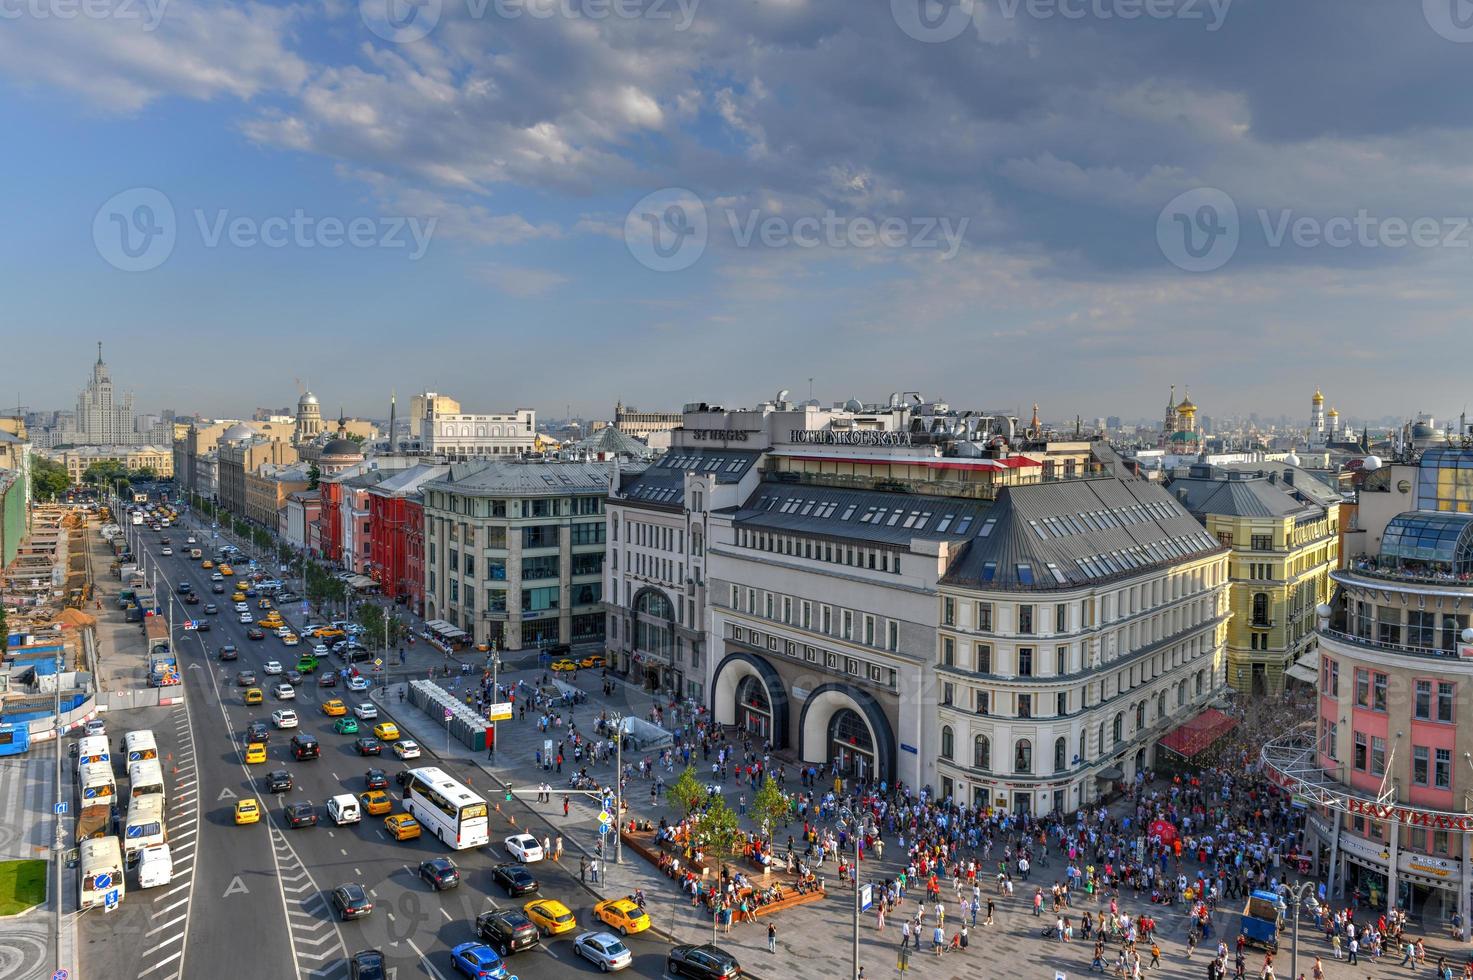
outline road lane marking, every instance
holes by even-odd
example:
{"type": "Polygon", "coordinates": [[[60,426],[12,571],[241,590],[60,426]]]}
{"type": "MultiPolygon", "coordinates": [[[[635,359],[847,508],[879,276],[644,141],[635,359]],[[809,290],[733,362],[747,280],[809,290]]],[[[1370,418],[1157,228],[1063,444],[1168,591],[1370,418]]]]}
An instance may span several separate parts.
{"type": "Polygon", "coordinates": [[[453,920],[449,913],[442,907],[439,910],[442,915],[445,919],[448,922],[453,920]]]}
{"type": "Polygon", "coordinates": [[[425,968],[435,980],[444,980],[443,976],[437,968],[432,964],[428,958],[417,946],[412,939],[406,938],[406,942],[415,953],[419,957],[425,968]]]}
{"type": "Polygon", "coordinates": [[[186,918],[182,915],[159,925],[149,930],[145,934],[145,939],[175,925],[186,918]]]}
{"type": "Polygon", "coordinates": [[[180,952],[172,954],[154,965],[140,972],[138,976],[141,978],[153,972],[162,968],[175,960],[181,959],[184,954],[182,949],[180,952]]]}
{"type": "Polygon", "coordinates": [[[184,939],[184,934],[181,932],[166,939],[162,942],[146,950],[141,954],[141,958],[146,958],[157,951],[184,939]]]}

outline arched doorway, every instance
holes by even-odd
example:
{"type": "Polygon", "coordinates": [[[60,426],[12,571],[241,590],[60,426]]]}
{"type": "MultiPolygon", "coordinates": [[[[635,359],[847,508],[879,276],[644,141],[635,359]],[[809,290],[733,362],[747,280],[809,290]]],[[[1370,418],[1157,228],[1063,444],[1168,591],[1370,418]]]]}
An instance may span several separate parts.
{"type": "Polygon", "coordinates": [[[736,693],[737,709],[737,724],[744,730],[765,742],[771,740],[773,729],[773,718],[772,709],[765,685],[754,674],[748,674],[742,678],[738,684],[736,693]]]}
{"type": "Polygon", "coordinates": [[[683,686],[674,669],[675,630],[673,605],[666,595],[657,589],[644,588],[634,598],[633,637],[634,655],[641,668],[641,679],[646,689],[678,693],[683,686]]]}
{"type": "Polygon", "coordinates": [[[834,713],[828,725],[828,762],[836,768],[839,775],[866,783],[876,779],[878,768],[875,747],[867,725],[856,711],[846,708],[834,713]]]}
{"type": "Polygon", "coordinates": [[[738,651],[726,655],[717,666],[712,676],[709,707],[717,724],[744,727],[746,723],[745,715],[756,700],[755,710],[768,716],[769,734],[766,738],[777,751],[788,746],[789,714],[788,694],[781,677],[770,663],[756,654],[738,651]],[[747,682],[756,685],[755,691],[747,682]]]}

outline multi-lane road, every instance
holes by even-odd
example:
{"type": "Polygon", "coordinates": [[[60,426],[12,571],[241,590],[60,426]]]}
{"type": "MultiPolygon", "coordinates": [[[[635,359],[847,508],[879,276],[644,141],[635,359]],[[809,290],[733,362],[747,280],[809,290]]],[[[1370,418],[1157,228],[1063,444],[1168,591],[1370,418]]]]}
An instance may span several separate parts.
{"type": "MultiPolygon", "coordinates": [[[[348,954],[369,947],[384,951],[393,977],[452,977],[450,948],[473,937],[475,915],[491,908],[519,907],[526,899],[509,899],[490,883],[490,868],[508,859],[500,841],[513,831],[508,814],[525,823],[532,814],[492,813],[490,846],[452,854],[431,838],[399,843],[387,837],[379,817],[366,816],[358,826],[334,827],[321,808],[334,794],[363,792],[365,770],[376,765],[391,773],[403,766],[387,751],[383,760],[358,757],[351,736],[336,734],[320,705],[329,698],[358,699],[341,687],[319,689],[315,675],[305,678],[294,703],[302,730],[315,734],[322,746],[321,759],[296,763],[287,752],[291,733],[273,729],[266,764],[245,765],[243,734],[251,721],[265,721],[279,704],[269,694],[264,705],[247,707],[234,678],[239,669],[254,669],[261,681],[264,662],[275,659],[290,667],[301,647],[286,648],[273,636],[251,642],[231,609],[228,595],[210,595],[209,572],[177,551],[172,557],[159,555],[161,536],[179,544],[189,531],[177,527],[158,533],[142,530],[142,549],[168,587],[176,624],[204,608],[178,603],[177,584],[186,580],[221,608],[207,633],[181,632],[176,638],[186,694],[186,706],[135,712],[108,719],[115,738],[124,729],[153,726],[177,766],[169,834],[183,851],[185,875],[164,888],[130,892],[118,914],[93,916],[82,925],[83,972],[152,980],[234,973],[265,978],[346,978],[348,954]],[[335,885],[359,882],[371,893],[376,910],[366,919],[339,923],[326,902],[335,885]],[[460,887],[436,894],[414,874],[420,860],[450,854],[464,877],[460,887]],[[321,822],[314,829],[286,830],[283,805],[302,799],[317,803],[321,822]],[[259,798],[267,815],[258,825],[235,826],[233,814],[237,799],[259,798]],[[263,776],[277,767],[290,770],[296,784],[289,794],[266,794],[263,776]],[[238,661],[220,662],[216,651],[227,642],[240,649],[238,661]]],[[[574,932],[512,957],[508,969],[522,977],[539,978],[598,971],[572,954],[574,932]]],[[[579,882],[577,871],[545,861],[533,866],[543,897],[560,899],[576,913],[581,929],[593,927],[593,895],[579,882]]],[[[668,945],[654,935],[630,937],[634,975],[662,976],[668,945]]],[[[466,776],[456,764],[436,760],[431,745],[416,764],[440,764],[455,776],[466,776]]]]}

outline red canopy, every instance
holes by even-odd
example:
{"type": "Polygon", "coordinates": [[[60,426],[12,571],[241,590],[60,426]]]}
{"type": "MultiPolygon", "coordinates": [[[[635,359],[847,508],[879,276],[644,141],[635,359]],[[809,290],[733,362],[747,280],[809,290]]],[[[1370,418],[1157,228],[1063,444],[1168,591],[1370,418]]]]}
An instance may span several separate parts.
{"type": "Polygon", "coordinates": [[[1216,709],[1208,708],[1191,720],[1173,730],[1160,740],[1160,744],[1187,759],[1198,754],[1237,726],[1238,720],[1216,709]]]}
{"type": "Polygon", "coordinates": [[[1148,830],[1150,835],[1160,838],[1164,844],[1170,844],[1177,838],[1177,830],[1174,825],[1167,821],[1158,819],[1149,824],[1148,830]]]}

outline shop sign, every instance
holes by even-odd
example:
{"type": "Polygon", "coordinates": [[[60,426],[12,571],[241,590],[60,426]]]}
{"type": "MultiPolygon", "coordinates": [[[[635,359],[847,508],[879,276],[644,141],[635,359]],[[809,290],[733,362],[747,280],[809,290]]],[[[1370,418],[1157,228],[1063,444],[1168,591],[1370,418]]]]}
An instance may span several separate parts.
{"type": "Polygon", "coordinates": [[[836,431],[832,430],[790,430],[790,442],[797,444],[808,444],[879,447],[879,446],[902,447],[912,445],[911,433],[905,432],[869,430],[836,431]]]}
{"type": "Polygon", "coordinates": [[[749,440],[751,432],[747,430],[707,429],[685,429],[684,432],[696,441],[745,442],[749,440]]]}
{"type": "Polygon", "coordinates": [[[1365,815],[1377,820],[1394,821],[1410,826],[1426,827],[1437,830],[1473,831],[1473,815],[1462,815],[1432,811],[1423,811],[1348,797],[1346,801],[1346,811],[1351,814],[1365,815]]]}
{"type": "Polygon", "coordinates": [[[803,701],[807,699],[811,692],[809,689],[794,685],[790,690],[791,697],[795,701],[803,701]]]}
{"type": "Polygon", "coordinates": [[[1439,878],[1448,878],[1458,873],[1458,867],[1456,863],[1435,856],[1413,853],[1403,853],[1399,855],[1398,867],[1401,871],[1439,878]]]}
{"type": "Polygon", "coordinates": [[[1384,845],[1377,841],[1358,838],[1348,833],[1341,833],[1339,848],[1351,856],[1385,865],[1389,858],[1389,854],[1384,845]]]}

